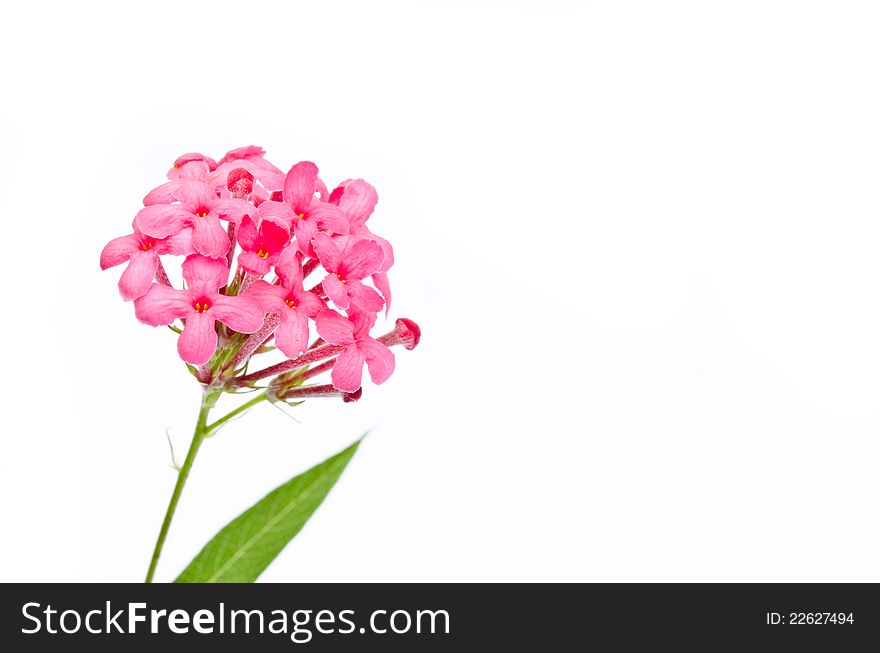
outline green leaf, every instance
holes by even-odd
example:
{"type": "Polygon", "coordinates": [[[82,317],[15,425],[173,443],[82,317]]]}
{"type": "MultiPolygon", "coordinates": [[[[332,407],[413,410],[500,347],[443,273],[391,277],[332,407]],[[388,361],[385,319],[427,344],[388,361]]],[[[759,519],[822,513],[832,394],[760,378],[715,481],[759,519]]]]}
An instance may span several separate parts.
{"type": "Polygon", "coordinates": [[[359,439],[346,449],[278,487],[222,529],[199,553],[174,582],[180,583],[254,582],[303,526],[319,506],[338,479],[360,444],[359,439]]]}

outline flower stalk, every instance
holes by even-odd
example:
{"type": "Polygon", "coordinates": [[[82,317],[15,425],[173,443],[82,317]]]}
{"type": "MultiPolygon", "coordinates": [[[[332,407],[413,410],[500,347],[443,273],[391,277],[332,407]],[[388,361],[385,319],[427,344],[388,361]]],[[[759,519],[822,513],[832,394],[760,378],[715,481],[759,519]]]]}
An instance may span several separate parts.
{"type": "Polygon", "coordinates": [[[208,432],[206,427],[209,413],[216,401],[219,394],[216,390],[204,388],[196,425],[191,443],[185,459],[178,472],[177,480],[170,499],[154,549],[145,582],[151,583],[175,512],[182,492],[198,452],[208,432]]]}

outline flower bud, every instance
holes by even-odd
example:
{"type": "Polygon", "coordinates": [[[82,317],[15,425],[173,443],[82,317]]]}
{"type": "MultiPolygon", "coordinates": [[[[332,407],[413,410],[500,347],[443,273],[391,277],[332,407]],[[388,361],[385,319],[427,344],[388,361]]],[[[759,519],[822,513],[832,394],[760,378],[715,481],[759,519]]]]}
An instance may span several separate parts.
{"type": "Polygon", "coordinates": [[[412,320],[405,318],[400,318],[396,320],[394,331],[382,336],[377,340],[388,347],[399,344],[408,350],[412,350],[417,346],[420,340],[421,332],[419,326],[412,320]]]}
{"type": "Polygon", "coordinates": [[[243,168],[236,168],[229,172],[227,179],[227,189],[232,193],[235,198],[245,198],[252,192],[254,183],[254,176],[249,172],[243,168]]]}

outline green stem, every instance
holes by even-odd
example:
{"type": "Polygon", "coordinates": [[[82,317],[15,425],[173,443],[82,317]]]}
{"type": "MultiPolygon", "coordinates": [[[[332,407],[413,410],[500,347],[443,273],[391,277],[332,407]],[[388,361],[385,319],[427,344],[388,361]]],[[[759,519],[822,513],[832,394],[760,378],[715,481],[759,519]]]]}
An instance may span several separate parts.
{"type": "Polygon", "coordinates": [[[203,396],[196,426],[191,444],[185,460],[179,471],[177,480],[158,536],[145,582],[148,583],[152,582],[156,567],[175,511],[181,494],[196,456],[201,445],[209,431],[206,425],[209,412],[216,402],[217,395],[215,391],[205,389],[203,396]]]}
{"type": "Polygon", "coordinates": [[[205,426],[205,435],[208,436],[212,435],[215,430],[226,422],[268,398],[265,392],[262,392],[252,399],[238,407],[209,425],[205,426]]]}

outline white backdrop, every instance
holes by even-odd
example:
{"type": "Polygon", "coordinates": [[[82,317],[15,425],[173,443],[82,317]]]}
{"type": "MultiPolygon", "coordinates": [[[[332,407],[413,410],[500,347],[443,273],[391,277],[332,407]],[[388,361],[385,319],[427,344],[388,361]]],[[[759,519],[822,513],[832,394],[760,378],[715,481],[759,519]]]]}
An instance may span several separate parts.
{"type": "Polygon", "coordinates": [[[396,246],[392,317],[409,316],[422,325],[423,342],[415,352],[397,351],[398,370],[385,386],[368,386],[357,405],[316,400],[285,415],[264,405],[205,443],[184,495],[156,578],[170,580],[220,527],[271,488],[341,448],[369,427],[373,432],[314,519],[263,576],[264,581],[641,580],[880,580],[878,501],[880,362],[878,175],[880,171],[879,11],[875,3],[791,2],[213,2],[13,3],[0,24],[3,89],[0,159],[3,270],[0,492],[0,580],[142,580],[174,479],[164,429],[184,456],[200,393],[176,356],[173,333],[140,325],[116,293],[118,270],[100,273],[97,256],[107,239],[125,233],[144,193],[160,182],[175,156],[194,149],[219,158],[226,150],[255,142],[282,168],[302,159],[316,160],[329,183],[360,175],[378,187],[381,202],[371,224],[396,246]]]}

